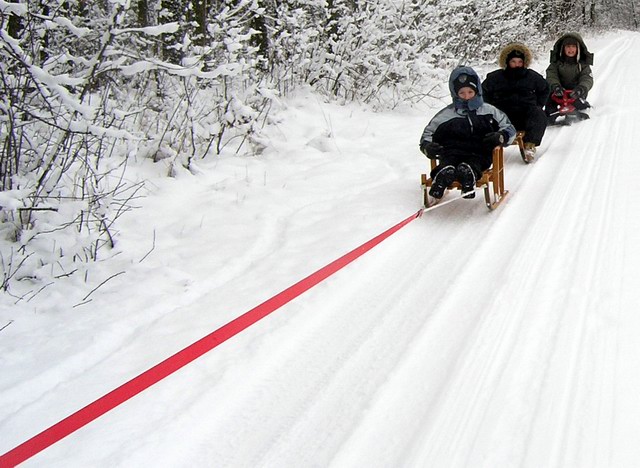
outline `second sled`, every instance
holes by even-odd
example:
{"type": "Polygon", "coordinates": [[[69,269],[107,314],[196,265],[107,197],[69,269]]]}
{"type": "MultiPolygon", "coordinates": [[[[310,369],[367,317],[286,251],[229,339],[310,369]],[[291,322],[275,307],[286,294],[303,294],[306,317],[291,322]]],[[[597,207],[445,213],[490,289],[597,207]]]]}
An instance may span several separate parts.
{"type": "MultiPolygon", "coordinates": [[[[566,126],[579,121],[586,120],[590,118],[588,114],[577,109],[575,105],[577,99],[571,97],[572,90],[564,90],[562,98],[554,95],[550,96],[556,105],[556,110],[548,116],[553,119],[551,120],[550,125],[566,126]]],[[[580,100],[585,108],[590,108],[589,103],[582,99],[580,100]]]]}

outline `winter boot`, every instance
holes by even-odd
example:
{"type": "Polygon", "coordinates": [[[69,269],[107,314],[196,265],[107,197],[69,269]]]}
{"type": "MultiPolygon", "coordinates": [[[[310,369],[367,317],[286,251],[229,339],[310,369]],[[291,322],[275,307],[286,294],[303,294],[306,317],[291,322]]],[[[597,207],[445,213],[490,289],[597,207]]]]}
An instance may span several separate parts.
{"type": "Polygon", "coordinates": [[[475,197],[475,193],[476,177],[474,172],[472,168],[466,163],[462,163],[457,166],[456,173],[456,179],[460,182],[461,186],[462,193],[471,192],[468,194],[462,198],[470,199],[475,197]]]}
{"type": "Polygon", "coordinates": [[[576,117],[577,117],[579,121],[584,120],[586,120],[590,118],[589,114],[582,112],[577,111],[576,113],[576,117]]]}
{"type": "Polygon", "coordinates": [[[524,159],[526,163],[530,163],[534,161],[536,152],[536,146],[534,143],[528,142],[525,145],[524,155],[524,159]]]}
{"type": "Polygon", "coordinates": [[[429,193],[433,198],[438,199],[442,198],[446,189],[454,182],[455,178],[455,170],[454,166],[449,165],[444,167],[437,173],[433,179],[432,185],[429,193]]]}

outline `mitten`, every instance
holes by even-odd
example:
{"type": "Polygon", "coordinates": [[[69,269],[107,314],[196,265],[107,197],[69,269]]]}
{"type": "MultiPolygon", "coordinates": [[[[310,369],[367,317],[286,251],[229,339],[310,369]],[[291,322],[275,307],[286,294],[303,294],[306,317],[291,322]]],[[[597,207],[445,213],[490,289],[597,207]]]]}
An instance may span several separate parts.
{"type": "Polygon", "coordinates": [[[492,132],[485,135],[483,139],[483,144],[492,147],[499,146],[503,145],[505,140],[503,132],[492,132]]]}
{"type": "Polygon", "coordinates": [[[440,144],[433,142],[423,142],[420,147],[421,152],[430,159],[435,159],[442,152],[443,148],[440,144]]]}
{"type": "Polygon", "coordinates": [[[576,86],[572,92],[571,91],[570,97],[573,99],[578,99],[583,98],[586,94],[586,90],[584,87],[580,86],[576,86]]]}
{"type": "Polygon", "coordinates": [[[563,93],[564,91],[561,85],[555,84],[552,89],[552,94],[557,97],[560,98],[564,97],[563,96],[563,93]]]}

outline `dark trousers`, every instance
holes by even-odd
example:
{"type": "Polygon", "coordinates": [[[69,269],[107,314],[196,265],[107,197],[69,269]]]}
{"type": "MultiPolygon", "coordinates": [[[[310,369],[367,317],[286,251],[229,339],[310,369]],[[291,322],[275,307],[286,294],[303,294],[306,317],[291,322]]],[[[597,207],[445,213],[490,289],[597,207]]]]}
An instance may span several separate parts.
{"type": "Polygon", "coordinates": [[[547,125],[547,116],[542,108],[535,106],[527,106],[527,107],[516,109],[505,109],[504,111],[515,128],[519,131],[524,131],[525,134],[523,139],[524,143],[532,143],[539,146],[545,133],[547,125]]]}

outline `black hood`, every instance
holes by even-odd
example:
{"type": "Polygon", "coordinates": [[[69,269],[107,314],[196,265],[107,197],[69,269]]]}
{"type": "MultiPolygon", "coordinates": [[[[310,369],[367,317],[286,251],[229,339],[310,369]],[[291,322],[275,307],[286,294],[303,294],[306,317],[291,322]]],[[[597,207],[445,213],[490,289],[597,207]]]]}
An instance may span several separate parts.
{"type": "Polygon", "coordinates": [[[578,52],[577,61],[582,64],[589,65],[593,65],[594,54],[588,51],[587,47],[579,33],[571,32],[573,33],[567,33],[561,36],[555,43],[550,53],[550,62],[553,63],[563,60],[562,51],[563,53],[563,45],[567,39],[571,39],[578,43],[578,52]]]}

